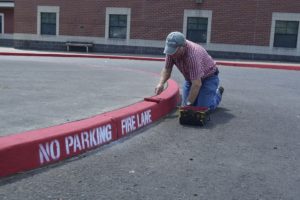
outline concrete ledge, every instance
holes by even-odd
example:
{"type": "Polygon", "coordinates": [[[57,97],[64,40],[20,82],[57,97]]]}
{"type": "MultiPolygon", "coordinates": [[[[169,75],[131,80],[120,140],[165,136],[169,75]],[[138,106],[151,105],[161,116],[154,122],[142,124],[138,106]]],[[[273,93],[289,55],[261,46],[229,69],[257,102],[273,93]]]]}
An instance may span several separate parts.
{"type": "MultiPolygon", "coordinates": [[[[95,37],[61,36],[54,37],[38,36],[34,34],[18,34],[9,34],[2,37],[4,39],[11,39],[10,42],[4,40],[0,39],[0,46],[2,42],[6,46],[8,45],[18,49],[44,50],[53,51],[65,51],[66,49],[65,43],[68,41],[77,41],[75,42],[89,41],[94,43],[92,50],[93,52],[104,53],[113,53],[143,55],[162,55],[164,42],[155,40],[130,40],[129,42],[121,41],[107,40],[103,38],[95,37]]],[[[212,57],[220,59],[230,59],[259,60],[277,61],[294,62],[296,63],[300,61],[299,49],[278,48],[271,48],[266,46],[239,45],[211,43],[206,45],[204,43],[203,47],[208,50],[209,53],[212,57]]],[[[75,48],[76,51],[81,50],[75,48]]]]}
{"type": "Polygon", "coordinates": [[[3,47],[13,47],[14,42],[13,39],[0,39],[0,46],[3,47]]]}

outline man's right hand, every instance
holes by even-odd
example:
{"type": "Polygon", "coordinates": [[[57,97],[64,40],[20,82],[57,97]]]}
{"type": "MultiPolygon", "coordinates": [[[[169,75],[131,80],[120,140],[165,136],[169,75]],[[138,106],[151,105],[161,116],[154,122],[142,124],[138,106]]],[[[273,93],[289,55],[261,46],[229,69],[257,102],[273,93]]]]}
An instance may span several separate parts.
{"type": "Polygon", "coordinates": [[[164,90],[164,85],[169,78],[170,78],[172,70],[172,68],[168,69],[167,69],[164,67],[161,72],[161,77],[159,83],[156,87],[155,90],[155,94],[158,95],[164,90]]]}
{"type": "Polygon", "coordinates": [[[155,94],[158,95],[164,90],[164,85],[162,84],[158,84],[155,89],[155,94]]]}

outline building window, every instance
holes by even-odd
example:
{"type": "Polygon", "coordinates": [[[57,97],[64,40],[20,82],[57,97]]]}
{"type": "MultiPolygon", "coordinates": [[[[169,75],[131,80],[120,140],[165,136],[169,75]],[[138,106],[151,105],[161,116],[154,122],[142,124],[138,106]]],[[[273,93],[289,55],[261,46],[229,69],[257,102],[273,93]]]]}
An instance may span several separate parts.
{"type": "Polygon", "coordinates": [[[199,43],[206,43],[207,41],[207,32],[208,22],[208,18],[198,17],[188,17],[187,20],[187,32],[186,36],[188,40],[199,43]]]}
{"type": "Polygon", "coordinates": [[[297,40],[298,36],[299,22],[297,21],[286,21],[276,20],[275,25],[274,45],[274,47],[296,48],[297,48],[297,40]]]}
{"type": "Polygon", "coordinates": [[[272,15],[272,24],[270,34],[270,41],[269,45],[270,47],[281,48],[289,48],[289,51],[299,51],[300,45],[300,37],[299,39],[300,33],[300,13],[291,13],[273,12],[272,15]]]}
{"type": "Polygon", "coordinates": [[[183,32],[186,36],[187,39],[197,43],[203,43],[208,44],[210,43],[211,33],[212,13],[212,11],[208,10],[192,10],[186,9],[188,10],[184,10],[183,32]]]}
{"type": "Polygon", "coordinates": [[[118,15],[113,14],[109,15],[109,38],[113,38],[126,39],[127,27],[127,15],[118,15]]]}
{"type": "Polygon", "coordinates": [[[4,34],[4,14],[0,13],[0,34],[4,34]]]}
{"type": "Polygon", "coordinates": [[[106,8],[106,15],[105,34],[105,38],[108,39],[114,39],[129,40],[130,36],[130,29],[131,13],[131,9],[129,8],[123,8],[110,7],[106,8]]]}
{"type": "Polygon", "coordinates": [[[41,15],[41,35],[56,35],[56,13],[50,13],[42,12],[41,15]]]}
{"type": "Polygon", "coordinates": [[[37,25],[38,26],[37,29],[39,35],[59,35],[59,7],[55,6],[38,6],[37,25]]]}

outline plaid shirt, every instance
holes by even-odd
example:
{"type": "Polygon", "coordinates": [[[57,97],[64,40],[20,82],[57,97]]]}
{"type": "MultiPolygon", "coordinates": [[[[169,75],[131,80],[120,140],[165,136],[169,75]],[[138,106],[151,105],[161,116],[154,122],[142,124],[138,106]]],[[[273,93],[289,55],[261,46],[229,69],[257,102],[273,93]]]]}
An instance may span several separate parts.
{"type": "Polygon", "coordinates": [[[186,46],[184,55],[183,55],[179,58],[173,59],[171,56],[167,55],[165,60],[166,62],[165,67],[169,69],[173,67],[174,63],[175,64],[181,73],[182,73],[186,80],[190,81],[193,80],[200,80],[210,76],[215,73],[217,69],[216,64],[215,62],[203,47],[197,44],[190,41],[186,40],[186,46]]]}

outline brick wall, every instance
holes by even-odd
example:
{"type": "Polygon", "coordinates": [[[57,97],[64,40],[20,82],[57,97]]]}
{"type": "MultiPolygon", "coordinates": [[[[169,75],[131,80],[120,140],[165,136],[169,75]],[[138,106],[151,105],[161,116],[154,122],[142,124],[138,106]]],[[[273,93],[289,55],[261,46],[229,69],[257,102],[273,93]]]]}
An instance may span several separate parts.
{"type": "Polygon", "coordinates": [[[211,6],[214,11],[213,15],[212,30],[212,42],[216,43],[249,45],[268,46],[269,44],[270,33],[272,18],[272,12],[279,12],[300,13],[300,1],[296,0],[287,0],[283,1],[279,0],[246,0],[240,1],[236,0],[232,0],[221,3],[216,1],[210,1],[211,6]]]}
{"type": "Polygon", "coordinates": [[[33,0],[15,0],[15,33],[25,33],[36,34],[37,9],[37,5],[60,6],[60,35],[105,37],[105,13],[106,7],[127,7],[131,8],[131,31],[130,35],[131,39],[163,40],[170,31],[178,30],[181,31],[183,27],[183,19],[184,9],[194,9],[213,10],[212,24],[211,43],[248,45],[265,46],[269,45],[272,16],[272,12],[291,12],[300,13],[300,1],[298,0],[234,0],[227,1],[209,0],[204,0],[204,3],[200,4],[195,3],[195,0],[142,0],[88,0],[84,1],[80,0],[41,0],[37,1],[33,0]]]}
{"type": "Polygon", "coordinates": [[[60,35],[83,36],[94,36],[105,37],[105,15],[106,7],[124,7],[131,8],[131,39],[155,39],[159,40],[164,39],[168,32],[172,30],[182,30],[183,16],[184,9],[198,9],[202,7],[191,0],[166,0],[162,1],[156,0],[133,0],[129,1],[119,0],[88,0],[90,1],[74,0],[70,1],[64,0],[42,0],[38,1],[28,0],[15,0],[15,33],[23,33],[36,34],[37,6],[59,6],[61,15],[60,18],[60,35]],[[173,4],[177,4],[176,8],[173,4]]]}
{"type": "Polygon", "coordinates": [[[14,31],[14,10],[10,8],[0,8],[0,13],[3,13],[4,15],[4,30],[6,34],[12,34],[14,31]]]}

